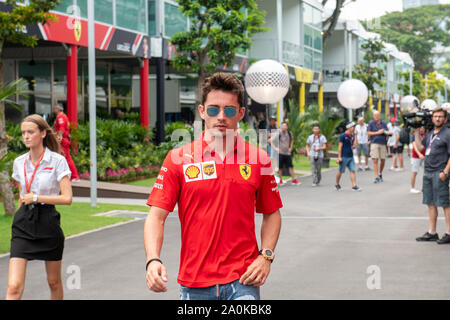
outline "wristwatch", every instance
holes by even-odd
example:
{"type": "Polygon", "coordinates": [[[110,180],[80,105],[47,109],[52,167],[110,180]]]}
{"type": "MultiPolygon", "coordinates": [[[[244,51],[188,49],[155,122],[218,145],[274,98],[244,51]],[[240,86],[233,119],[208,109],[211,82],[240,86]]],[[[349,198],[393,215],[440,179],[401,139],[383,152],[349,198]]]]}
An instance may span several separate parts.
{"type": "Polygon", "coordinates": [[[445,171],[443,170],[440,172],[444,173],[444,174],[447,179],[449,177],[449,173],[445,173],[445,171]]]}
{"type": "Polygon", "coordinates": [[[265,248],[264,248],[259,251],[259,254],[263,256],[264,258],[272,263],[274,259],[274,254],[273,250],[265,248]]]}
{"type": "Polygon", "coordinates": [[[38,200],[38,195],[37,194],[33,194],[33,198],[32,199],[34,204],[36,204],[38,200]]]}

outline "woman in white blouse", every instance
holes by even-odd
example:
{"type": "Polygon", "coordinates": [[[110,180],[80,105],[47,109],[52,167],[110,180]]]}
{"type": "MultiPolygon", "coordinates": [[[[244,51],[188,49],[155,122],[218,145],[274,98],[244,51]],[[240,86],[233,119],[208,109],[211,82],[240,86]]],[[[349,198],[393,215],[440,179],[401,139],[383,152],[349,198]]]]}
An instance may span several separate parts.
{"type": "Polygon", "coordinates": [[[28,260],[45,260],[47,279],[51,293],[51,299],[63,299],[63,288],[61,276],[61,265],[64,246],[64,235],[60,225],[60,216],[53,205],[70,205],[72,201],[72,191],[70,181],[71,172],[65,159],[60,153],[60,146],[55,134],[46,121],[40,115],[31,115],[22,120],[21,127],[23,141],[29,152],[15,159],[13,170],[13,178],[19,183],[20,199],[20,207],[15,215],[12,227],[10,262],[9,268],[8,287],[6,299],[20,299],[23,293],[25,280],[26,268],[28,260]]]}

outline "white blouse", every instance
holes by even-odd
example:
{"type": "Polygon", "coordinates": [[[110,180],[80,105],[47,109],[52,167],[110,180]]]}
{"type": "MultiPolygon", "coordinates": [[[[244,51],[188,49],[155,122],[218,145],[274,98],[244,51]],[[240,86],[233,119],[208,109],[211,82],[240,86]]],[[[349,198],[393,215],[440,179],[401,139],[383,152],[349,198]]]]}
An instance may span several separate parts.
{"type": "MultiPolygon", "coordinates": [[[[31,185],[30,192],[39,195],[53,196],[60,194],[60,187],[59,182],[66,176],[68,176],[70,180],[71,173],[65,157],[45,147],[45,154],[37,170],[31,185]]],[[[30,181],[35,168],[31,161],[29,152],[16,158],[13,165],[13,178],[21,184],[21,197],[27,193],[25,184],[24,167],[25,164],[27,179],[30,181]]]]}

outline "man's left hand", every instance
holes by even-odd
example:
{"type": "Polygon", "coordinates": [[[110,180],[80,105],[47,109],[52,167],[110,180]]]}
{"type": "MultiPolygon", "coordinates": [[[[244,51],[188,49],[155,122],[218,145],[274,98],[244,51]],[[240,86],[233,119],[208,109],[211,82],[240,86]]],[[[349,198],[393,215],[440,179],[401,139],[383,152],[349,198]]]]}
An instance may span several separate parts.
{"type": "Polygon", "coordinates": [[[439,176],[442,181],[445,182],[447,181],[447,177],[445,176],[444,172],[440,172],[440,175],[439,176]]]}
{"type": "Polygon", "coordinates": [[[264,284],[270,272],[270,268],[271,262],[267,260],[261,255],[259,255],[248,268],[246,272],[242,276],[239,282],[242,284],[247,285],[260,286],[264,284]]]}

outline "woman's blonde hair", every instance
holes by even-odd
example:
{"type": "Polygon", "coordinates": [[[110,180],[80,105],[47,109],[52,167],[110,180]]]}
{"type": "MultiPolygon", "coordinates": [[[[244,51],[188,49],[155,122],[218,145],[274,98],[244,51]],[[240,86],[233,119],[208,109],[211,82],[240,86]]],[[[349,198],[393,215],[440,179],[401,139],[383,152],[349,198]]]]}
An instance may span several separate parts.
{"type": "Polygon", "coordinates": [[[36,124],[41,132],[46,130],[46,135],[43,141],[43,143],[44,147],[48,147],[51,151],[56,152],[61,154],[61,148],[60,144],[57,139],[56,134],[43,117],[37,114],[32,114],[23,119],[22,122],[30,122],[36,124]]]}

